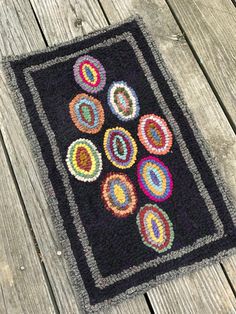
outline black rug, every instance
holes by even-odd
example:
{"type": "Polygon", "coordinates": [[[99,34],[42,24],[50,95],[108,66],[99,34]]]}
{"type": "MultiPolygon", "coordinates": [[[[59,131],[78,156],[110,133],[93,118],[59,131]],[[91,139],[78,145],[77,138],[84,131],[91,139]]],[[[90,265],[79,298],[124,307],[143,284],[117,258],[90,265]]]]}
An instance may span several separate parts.
{"type": "Polygon", "coordinates": [[[9,58],[4,65],[9,83],[15,96],[17,110],[39,166],[52,214],[69,266],[74,287],[85,311],[89,313],[144,292],[159,283],[199,268],[232,253],[236,243],[235,210],[195,124],[166,69],[162,60],[140,18],[136,17],[79,39],[42,51],[19,57],[9,58]]]}

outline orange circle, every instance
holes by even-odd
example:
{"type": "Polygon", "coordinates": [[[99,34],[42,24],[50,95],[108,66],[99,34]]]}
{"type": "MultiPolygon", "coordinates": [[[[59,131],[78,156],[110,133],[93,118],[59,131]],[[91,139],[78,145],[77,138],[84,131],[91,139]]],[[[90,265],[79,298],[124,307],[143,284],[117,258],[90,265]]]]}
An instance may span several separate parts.
{"type": "Polygon", "coordinates": [[[104,111],[101,102],[97,99],[84,93],[79,94],[73,98],[69,105],[69,110],[71,118],[75,125],[80,131],[85,133],[94,134],[98,133],[101,129],[104,123],[104,111]]]}

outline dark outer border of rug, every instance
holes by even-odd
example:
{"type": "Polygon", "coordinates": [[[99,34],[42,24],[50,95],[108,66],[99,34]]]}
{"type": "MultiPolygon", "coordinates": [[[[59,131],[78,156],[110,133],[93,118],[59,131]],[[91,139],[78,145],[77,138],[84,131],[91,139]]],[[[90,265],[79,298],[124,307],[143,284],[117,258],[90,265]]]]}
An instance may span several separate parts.
{"type": "Polygon", "coordinates": [[[90,301],[78,268],[75,265],[75,261],[66,232],[64,229],[62,220],[57,209],[57,201],[53,200],[50,194],[55,196],[52,186],[48,184],[48,170],[42,158],[41,151],[37,138],[36,138],[28,119],[28,115],[24,107],[24,101],[18,88],[14,74],[11,68],[10,61],[21,59],[33,55],[54,50],[65,45],[78,42],[84,39],[92,37],[111,29],[115,28],[123,24],[135,20],[143,33],[152,52],[158,66],[160,66],[164,76],[178,104],[183,111],[192,129],[209,167],[213,174],[220,191],[227,206],[235,226],[236,226],[236,210],[233,205],[233,199],[217,167],[215,161],[210,154],[210,150],[198,127],[179,90],[179,88],[167,69],[154,41],[149,34],[141,17],[136,15],[123,21],[94,32],[82,37],[78,37],[70,41],[48,48],[14,57],[8,57],[4,58],[2,63],[6,78],[14,98],[14,105],[19,116],[27,138],[30,143],[34,157],[38,165],[41,179],[46,193],[46,197],[57,233],[59,240],[62,245],[64,255],[68,263],[70,275],[75,293],[75,297],[79,299],[80,310],[85,313],[93,313],[110,306],[115,305],[127,299],[147,292],[150,288],[155,287],[159,284],[178,277],[184,274],[195,271],[203,267],[219,261],[226,257],[236,253],[236,248],[223,251],[211,258],[206,258],[200,262],[195,263],[161,275],[150,281],[129,289],[113,298],[104,301],[91,306],[90,301]]]}

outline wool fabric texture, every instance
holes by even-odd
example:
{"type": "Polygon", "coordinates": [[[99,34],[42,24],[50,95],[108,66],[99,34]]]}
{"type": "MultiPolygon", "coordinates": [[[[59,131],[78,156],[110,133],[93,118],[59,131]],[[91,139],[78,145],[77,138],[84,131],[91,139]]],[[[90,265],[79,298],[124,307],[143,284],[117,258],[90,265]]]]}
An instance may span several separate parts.
{"type": "Polygon", "coordinates": [[[70,271],[72,282],[84,312],[92,313],[146,291],[157,284],[217,261],[234,252],[236,241],[236,216],[229,193],[222,180],[200,133],[162,59],[141,18],[135,16],[121,23],[64,44],[26,55],[8,58],[4,63],[6,77],[14,95],[16,108],[38,164],[48,202],[70,271]]]}

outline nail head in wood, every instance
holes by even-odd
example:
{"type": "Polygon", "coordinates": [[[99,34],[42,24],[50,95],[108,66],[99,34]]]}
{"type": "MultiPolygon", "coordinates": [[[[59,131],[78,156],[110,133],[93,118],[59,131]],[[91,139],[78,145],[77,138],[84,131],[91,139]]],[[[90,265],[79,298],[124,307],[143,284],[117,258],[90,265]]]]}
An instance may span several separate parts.
{"type": "Polygon", "coordinates": [[[75,27],[77,27],[81,26],[83,21],[82,20],[81,18],[77,18],[74,23],[75,27]]]}

